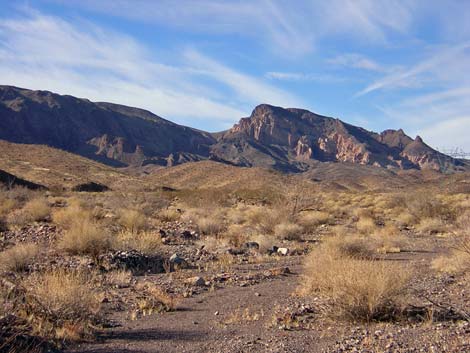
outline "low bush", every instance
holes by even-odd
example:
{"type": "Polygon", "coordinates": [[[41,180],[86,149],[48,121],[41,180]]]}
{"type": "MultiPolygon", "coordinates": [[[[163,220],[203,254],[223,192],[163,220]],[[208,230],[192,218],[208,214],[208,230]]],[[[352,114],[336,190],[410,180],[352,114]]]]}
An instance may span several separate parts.
{"type": "Polygon", "coordinates": [[[121,210],[119,213],[119,223],[129,231],[132,233],[137,233],[142,230],[144,230],[147,226],[147,220],[144,214],[140,211],[136,209],[129,209],[125,210],[121,210]]]}
{"type": "Polygon", "coordinates": [[[86,218],[84,219],[78,219],[72,223],[66,231],[65,231],[63,236],[59,243],[59,248],[64,250],[70,254],[87,254],[96,257],[112,248],[113,244],[112,238],[106,230],[98,224],[86,218]]]}
{"type": "Polygon", "coordinates": [[[322,245],[313,251],[307,258],[303,289],[304,294],[311,295],[320,295],[324,297],[327,303],[325,312],[332,317],[341,317],[356,321],[388,320],[394,318],[401,310],[410,276],[409,271],[405,268],[397,264],[339,256],[333,252],[329,251],[322,245]]]}
{"type": "Polygon", "coordinates": [[[88,335],[93,331],[93,327],[100,319],[100,302],[94,290],[92,274],[76,271],[68,271],[59,269],[50,272],[34,274],[25,280],[24,285],[26,289],[26,313],[35,333],[39,335],[63,341],[80,339],[88,335]]]}
{"type": "Polygon", "coordinates": [[[7,271],[12,271],[17,272],[26,270],[30,264],[32,264],[37,256],[39,250],[37,244],[27,243],[20,243],[0,253],[0,269],[7,271]]]}
{"type": "Polygon", "coordinates": [[[276,237],[280,239],[291,240],[300,240],[302,236],[303,228],[299,225],[294,223],[286,222],[285,223],[281,223],[276,225],[274,228],[274,233],[276,237]]]}

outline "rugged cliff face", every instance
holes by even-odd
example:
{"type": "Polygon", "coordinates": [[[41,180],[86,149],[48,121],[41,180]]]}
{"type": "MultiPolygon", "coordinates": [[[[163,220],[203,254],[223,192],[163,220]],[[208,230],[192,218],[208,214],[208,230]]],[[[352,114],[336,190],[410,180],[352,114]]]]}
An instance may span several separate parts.
{"type": "Polygon", "coordinates": [[[170,159],[174,164],[180,160],[197,160],[208,157],[209,147],[216,140],[209,134],[176,124],[161,118],[145,110],[108,103],[95,103],[85,99],[59,95],[45,91],[34,91],[8,86],[0,86],[0,138],[12,142],[35,144],[43,144],[62,149],[111,164],[126,165],[141,165],[147,163],[155,163],[167,165],[170,159]]]}
{"type": "Polygon", "coordinates": [[[285,109],[268,105],[261,105],[256,107],[250,117],[241,119],[234,127],[218,137],[218,141],[211,149],[212,155],[238,165],[271,167],[289,170],[306,170],[313,160],[328,162],[347,162],[389,168],[395,167],[405,169],[413,168],[442,170],[457,167],[459,162],[434,150],[428,146],[418,137],[414,140],[409,137],[401,130],[387,130],[379,134],[345,123],[340,120],[319,115],[300,109],[285,109]]]}
{"type": "Polygon", "coordinates": [[[286,109],[265,104],[257,106],[249,117],[243,118],[228,131],[212,134],[175,124],[145,110],[109,103],[95,103],[85,99],[59,95],[46,91],[34,91],[8,86],[0,86],[0,138],[11,142],[49,145],[109,164],[138,166],[156,164],[167,166],[205,159],[211,159],[241,166],[261,166],[286,171],[305,171],[317,162],[344,162],[388,168],[450,170],[458,169],[461,163],[432,149],[418,137],[413,140],[401,130],[387,130],[379,134],[345,123],[337,119],[315,114],[306,110],[291,108],[286,109]]]}

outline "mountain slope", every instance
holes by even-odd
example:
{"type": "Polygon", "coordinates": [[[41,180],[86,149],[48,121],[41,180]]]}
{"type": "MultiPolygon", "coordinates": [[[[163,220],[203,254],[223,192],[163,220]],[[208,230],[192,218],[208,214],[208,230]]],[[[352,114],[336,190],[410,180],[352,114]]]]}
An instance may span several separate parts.
{"type": "Polygon", "coordinates": [[[282,170],[303,171],[311,168],[314,161],[331,162],[346,162],[390,168],[417,169],[452,170],[461,166],[460,162],[438,152],[428,146],[418,137],[414,140],[404,134],[402,130],[387,130],[379,134],[348,124],[336,119],[315,114],[306,110],[290,108],[286,109],[263,104],[256,107],[250,117],[241,119],[233,128],[218,136],[218,142],[211,147],[211,153],[214,158],[243,166],[254,166],[269,167],[282,170]]]}
{"type": "Polygon", "coordinates": [[[89,100],[55,94],[47,91],[34,91],[8,86],[0,86],[0,139],[14,142],[36,144],[45,144],[110,164],[120,165],[139,165],[147,163],[154,163],[166,165],[189,160],[199,160],[208,156],[208,146],[215,141],[209,134],[172,123],[145,110],[108,103],[94,103],[89,100]]]}
{"type": "Polygon", "coordinates": [[[192,161],[210,159],[238,166],[271,168],[282,171],[302,172],[316,167],[318,162],[344,162],[388,168],[409,169],[430,169],[444,171],[464,169],[464,164],[434,150],[423,142],[421,138],[411,139],[401,130],[387,130],[379,134],[346,123],[341,120],[319,115],[302,109],[277,107],[263,104],[256,107],[250,117],[242,119],[229,130],[212,134],[173,123],[145,110],[110,103],[94,102],[69,96],[58,95],[47,91],[35,91],[8,86],[0,86],[0,140],[18,143],[47,145],[115,166],[144,166],[150,164],[170,166],[192,161]]]}

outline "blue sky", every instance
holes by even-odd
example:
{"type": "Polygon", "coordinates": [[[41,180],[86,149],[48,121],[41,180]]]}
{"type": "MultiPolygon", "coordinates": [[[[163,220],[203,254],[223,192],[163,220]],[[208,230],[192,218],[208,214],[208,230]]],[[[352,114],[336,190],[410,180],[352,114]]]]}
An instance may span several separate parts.
{"type": "Polygon", "coordinates": [[[289,1],[261,0],[242,1],[198,0],[100,0],[0,0],[0,83],[73,95],[96,101],[109,101],[144,108],[175,122],[210,131],[223,130],[250,113],[257,104],[266,103],[287,107],[301,107],[376,131],[392,128],[402,128],[413,137],[418,134],[436,148],[470,148],[470,1],[371,0],[289,1]]]}

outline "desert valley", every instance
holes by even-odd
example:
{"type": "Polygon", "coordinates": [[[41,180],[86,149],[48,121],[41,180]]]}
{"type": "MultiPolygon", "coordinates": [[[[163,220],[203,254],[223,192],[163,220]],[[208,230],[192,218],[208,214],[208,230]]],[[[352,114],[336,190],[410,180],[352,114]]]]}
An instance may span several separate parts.
{"type": "Polygon", "coordinates": [[[420,136],[410,137],[402,130],[387,130],[377,133],[311,111],[261,104],[227,131],[211,133],[175,124],[143,109],[9,86],[0,86],[0,352],[103,352],[470,352],[470,161],[451,157],[433,149],[420,136]]]}

